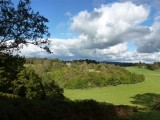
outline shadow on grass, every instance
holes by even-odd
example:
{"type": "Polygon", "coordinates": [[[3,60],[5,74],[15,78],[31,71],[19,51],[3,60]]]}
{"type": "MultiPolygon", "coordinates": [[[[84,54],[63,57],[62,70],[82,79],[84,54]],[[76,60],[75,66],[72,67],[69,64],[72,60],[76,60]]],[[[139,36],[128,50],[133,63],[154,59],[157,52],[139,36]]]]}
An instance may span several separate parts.
{"type": "Polygon", "coordinates": [[[131,98],[135,99],[134,100],[130,102],[137,105],[140,105],[144,107],[149,107],[149,106],[153,101],[155,98],[160,98],[160,94],[150,93],[147,93],[143,94],[138,94],[131,98]]]}
{"type": "Polygon", "coordinates": [[[144,108],[139,109],[139,112],[138,112],[134,114],[134,119],[132,120],[160,120],[160,111],[156,110],[153,110],[149,109],[151,104],[153,103],[154,99],[159,98],[160,98],[160,94],[150,93],[147,93],[143,94],[138,94],[132,97],[134,100],[130,102],[136,105],[139,105],[143,107],[144,108]]]}
{"type": "Polygon", "coordinates": [[[132,120],[160,120],[160,111],[152,110],[150,111],[140,111],[134,114],[134,116],[132,120]]]}

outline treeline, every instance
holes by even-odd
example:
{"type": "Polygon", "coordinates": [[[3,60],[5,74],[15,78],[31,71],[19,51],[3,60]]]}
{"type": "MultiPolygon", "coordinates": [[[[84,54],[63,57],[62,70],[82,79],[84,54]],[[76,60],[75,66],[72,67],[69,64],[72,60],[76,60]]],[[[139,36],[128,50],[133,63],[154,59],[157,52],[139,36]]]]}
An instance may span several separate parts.
{"type": "Polygon", "coordinates": [[[146,67],[147,69],[152,70],[160,69],[160,62],[155,62],[151,64],[147,64],[146,67]]]}
{"type": "Polygon", "coordinates": [[[143,68],[141,67],[151,70],[155,70],[160,69],[160,62],[148,63],[144,63],[140,62],[136,64],[139,68],[143,68]]]}
{"type": "MultiPolygon", "coordinates": [[[[67,82],[70,89],[70,81],[80,81],[80,84],[83,80],[87,80],[89,86],[93,84],[97,86],[96,81],[101,75],[107,71],[113,73],[122,74],[117,69],[121,69],[127,73],[132,74],[127,71],[117,66],[112,65],[98,64],[93,64],[95,63],[88,64],[85,62],[66,63],[56,59],[48,60],[50,59],[38,59],[32,58],[26,59],[22,57],[9,54],[0,53],[0,109],[0,120],[11,120],[23,119],[28,120],[32,119],[41,120],[47,119],[49,120],[53,119],[66,120],[106,120],[104,119],[113,120],[127,119],[131,118],[134,112],[138,109],[134,107],[124,106],[116,106],[104,103],[99,103],[93,100],[76,101],[72,101],[68,99],[63,96],[63,89],[58,86],[56,82],[65,88],[67,82]],[[94,73],[96,76],[96,80],[94,77],[94,73]],[[93,80],[94,82],[90,82],[93,80]]],[[[74,88],[79,88],[78,84],[73,84],[74,88]]],[[[84,87],[82,83],[81,86],[84,87]]]]}
{"type": "Polygon", "coordinates": [[[122,67],[111,64],[100,63],[93,61],[88,62],[89,60],[87,62],[83,60],[77,61],[61,61],[57,59],[41,59],[33,58],[29,58],[27,59],[26,60],[26,67],[30,67],[30,68],[34,69],[36,74],[45,81],[53,80],[57,83],[58,83],[60,87],[64,88],[73,89],[78,89],[96,87],[103,87],[111,85],[128,84],[133,84],[144,81],[144,76],[140,74],[131,73],[122,67]]]}
{"type": "Polygon", "coordinates": [[[138,65],[136,64],[138,63],[125,62],[112,62],[104,61],[101,63],[112,64],[125,67],[134,66],[138,65]]]}
{"type": "Polygon", "coordinates": [[[144,76],[140,74],[131,73],[122,67],[111,64],[100,63],[92,60],[87,60],[87,62],[83,60],[75,61],[60,61],[59,59],[35,58],[29,58],[25,59],[25,58],[8,54],[0,53],[0,92],[5,93],[10,93],[22,97],[32,99],[45,99],[49,100],[52,99],[59,100],[65,99],[63,95],[63,88],[72,89],[78,89],[98,87],[103,87],[112,85],[127,84],[133,84],[144,81],[144,76]]]}

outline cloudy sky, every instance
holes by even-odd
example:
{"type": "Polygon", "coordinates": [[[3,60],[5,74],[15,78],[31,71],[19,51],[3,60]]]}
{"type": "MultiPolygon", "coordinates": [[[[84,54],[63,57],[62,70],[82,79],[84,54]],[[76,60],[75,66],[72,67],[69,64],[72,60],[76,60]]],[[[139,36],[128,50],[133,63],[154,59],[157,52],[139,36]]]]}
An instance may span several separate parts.
{"type": "MultiPolygon", "coordinates": [[[[101,61],[112,61],[135,62],[149,62],[160,61],[160,10],[159,8],[160,4],[160,0],[31,0],[31,5],[34,11],[38,11],[44,16],[49,19],[50,22],[47,24],[49,28],[51,44],[49,46],[53,54],[48,54],[39,48],[35,46],[30,45],[26,47],[25,46],[21,52],[21,55],[25,55],[27,57],[40,57],[57,58],[65,60],[80,59],[93,59],[101,61]]],[[[17,0],[13,0],[15,4],[19,1],[17,0]]]]}

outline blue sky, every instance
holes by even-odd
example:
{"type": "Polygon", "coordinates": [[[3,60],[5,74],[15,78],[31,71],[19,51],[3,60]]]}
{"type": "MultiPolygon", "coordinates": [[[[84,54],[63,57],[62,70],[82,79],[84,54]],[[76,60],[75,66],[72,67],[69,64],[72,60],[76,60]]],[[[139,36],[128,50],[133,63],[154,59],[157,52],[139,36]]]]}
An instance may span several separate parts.
{"type": "Polygon", "coordinates": [[[93,8],[92,4],[92,0],[68,0],[39,0],[41,1],[36,0],[32,0],[32,5],[31,3],[32,8],[36,11],[38,11],[47,18],[48,18],[50,22],[48,23],[50,34],[51,32],[51,37],[55,37],[62,38],[73,37],[71,36],[66,36],[68,35],[64,33],[70,33],[74,35],[76,34],[71,32],[74,32],[69,29],[70,15],[75,15],[77,13],[82,10],[92,10],[93,8]]]}
{"type": "MultiPolygon", "coordinates": [[[[51,33],[51,38],[55,37],[58,38],[66,38],[75,37],[76,35],[77,34],[73,31],[69,29],[69,26],[71,17],[75,15],[79,12],[84,10],[91,11],[95,8],[99,7],[103,4],[106,4],[116,2],[115,0],[31,0],[31,6],[32,8],[35,12],[38,11],[40,12],[40,14],[47,18],[50,22],[48,23],[47,24],[49,28],[49,32],[51,33]]],[[[20,0],[13,0],[13,3],[16,5],[19,1],[20,0]]]]}
{"type": "MultiPolygon", "coordinates": [[[[38,0],[32,0],[32,5],[31,3],[32,8],[36,11],[38,11],[47,18],[48,18],[50,22],[48,23],[50,34],[51,32],[51,37],[65,38],[74,37],[76,36],[75,32],[74,32],[69,29],[70,17],[75,15],[79,12],[83,10],[91,11],[95,8],[93,7],[97,7],[95,4],[97,3],[93,1],[95,0],[38,0]]],[[[99,6],[101,2],[99,4],[97,1],[98,6],[99,6]]],[[[103,0],[98,0],[101,1],[103,0]]]]}
{"type": "MultiPolygon", "coordinates": [[[[160,31],[158,27],[160,27],[160,11],[158,7],[160,4],[159,0],[107,0],[31,0],[31,6],[34,11],[38,11],[44,16],[49,19],[50,23],[47,23],[51,35],[49,39],[53,42],[51,44],[49,47],[53,52],[52,56],[33,46],[30,46],[32,50],[30,51],[25,47],[22,51],[22,55],[26,55],[28,57],[44,57],[53,58],[57,57],[61,59],[92,59],[101,60],[135,62],[140,61],[151,62],[155,61],[159,61],[160,53],[159,54],[160,46],[160,41],[159,37],[160,31]]],[[[19,0],[13,0],[14,3],[17,4],[19,0]]]]}

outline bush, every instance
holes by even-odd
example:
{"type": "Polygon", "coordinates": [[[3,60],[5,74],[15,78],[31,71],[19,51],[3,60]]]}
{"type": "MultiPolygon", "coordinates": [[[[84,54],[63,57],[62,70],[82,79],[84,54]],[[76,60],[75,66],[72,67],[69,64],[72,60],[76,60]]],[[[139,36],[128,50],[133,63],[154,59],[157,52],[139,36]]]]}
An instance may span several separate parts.
{"type": "Polygon", "coordinates": [[[149,107],[152,109],[156,110],[160,110],[160,97],[156,98],[154,98],[152,103],[151,103],[149,107]]]}
{"type": "Polygon", "coordinates": [[[16,78],[17,80],[17,74],[23,69],[23,65],[25,61],[25,59],[17,55],[15,56],[5,53],[1,53],[0,51],[0,92],[8,93],[12,93],[12,83],[16,78]]]}
{"type": "Polygon", "coordinates": [[[91,100],[73,101],[50,101],[34,100],[19,98],[14,98],[14,99],[6,97],[2,97],[0,94],[0,120],[130,120],[125,118],[127,118],[131,117],[134,112],[135,111],[133,107],[125,106],[115,106],[111,104],[103,103],[96,102],[95,100],[91,100]]]}

